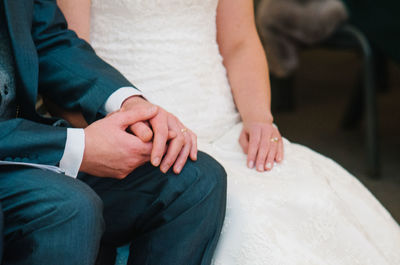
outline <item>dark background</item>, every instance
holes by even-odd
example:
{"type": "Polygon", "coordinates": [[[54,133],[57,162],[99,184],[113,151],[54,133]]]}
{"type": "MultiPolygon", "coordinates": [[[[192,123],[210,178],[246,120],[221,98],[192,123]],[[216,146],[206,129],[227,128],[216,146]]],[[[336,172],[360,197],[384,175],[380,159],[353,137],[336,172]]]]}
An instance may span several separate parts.
{"type": "Polygon", "coordinates": [[[294,109],[290,111],[280,111],[275,114],[275,119],[283,135],[291,141],[303,144],[333,159],[361,180],[364,184],[392,214],[400,224],[400,67],[392,61],[389,62],[387,88],[382,92],[378,92],[379,130],[380,151],[381,159],[381,174],[379,179],[372,179],[367,175],[365,163],[364,128],[363,121],[350,130],[342,130],[341,123],[353,92],[358,80],[361,63],[361,59],[356,53],[348,51],[335,51],[320,49],[310,49],[301,53],[300,66],[294,77],[294,109]]]}
{"type": "MultiPolygon", "coordinates": [[[[288,80],[292,91],[286,89],[283,94],[291,93],[291,107],[287,106],[288,101],[283,100],[282,106],[282,92],[278,90],[285,86],[285,78],[283,85],[281,79],[280,83],[272,82],[272,96],[275,121],[278,125],[283,136],[294,142],[307,146],[322,154],[335,160],[363,183],[393,216],[400,224],[400,0],[341,0],[347,7],[350,16],[347,22],[359,29],[367,38],[383,64],[375,64],[382,75],[377,87],[378,126],[380,165],[380,178],[372,178],[367,174],[365,138],[365,121],[354,123],[351,129],[343,129],[343,121],[351,103],[351,99],[360,83],[362,64],[362,57],[355,50],[323,49],[319,45],[304,47],[300,55],[300,64],[298,69],[288,80]]],[[[255,0],[255,10],[260,1],[255,0]]]]}

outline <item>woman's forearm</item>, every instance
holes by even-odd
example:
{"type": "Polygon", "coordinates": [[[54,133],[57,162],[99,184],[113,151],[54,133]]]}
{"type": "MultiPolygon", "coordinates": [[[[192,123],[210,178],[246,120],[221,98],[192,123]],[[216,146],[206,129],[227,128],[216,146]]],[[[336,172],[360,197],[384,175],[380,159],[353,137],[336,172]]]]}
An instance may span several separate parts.
{"type": "Polygon", "coordinates": [[[247,38],[240,43],[233,49],[223,55],[224,61],[236,105],[244,122],[262,122],[273,123],[273,118],[271,112],[270,103],[271,99],[270,84],[268,72],[268,67],[264,50],[256,33],[252,36],[247,38]]]}
{"type": "Polygon", "coordinates": [[[64,15],[68,23],[68,28],[75,31],[79,37],[89,42],[90,38],[90,20],[91,0],[57,0],[57,3],[64,15]]]}

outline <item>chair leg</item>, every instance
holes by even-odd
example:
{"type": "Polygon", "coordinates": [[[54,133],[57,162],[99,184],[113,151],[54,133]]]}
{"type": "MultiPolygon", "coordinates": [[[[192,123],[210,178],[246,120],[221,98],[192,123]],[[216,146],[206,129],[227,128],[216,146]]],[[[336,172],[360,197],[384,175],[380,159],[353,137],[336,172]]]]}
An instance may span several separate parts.
{"type": "Polygon", "coordinates": [[[354,37],[359,43],[362,51],[364,63],[363,72],[364,104],[365,107],[366,135],[367,163],[367,171],[370,177],[374,178],[378,178],[380,173],[378,140],[377,131],[378,124],[377,123],[377,109],[376,86],[376,72],[374,68],[374,56],[372,48],[364,34],[355,28],[350,26],[346,27],[346,31],[354,37]]]}
{"type": "Polygon", "coordinates": [[[375,73],[373,59],[373,55],[367,53],[365,54],[364,71],[365,105],[366,121],[367,131],[366,129],[367,154],[368,172],[371,177],[375,178],[379,177],[379,156],[377,130],[377,100],[375,73]]]}
{"type": "Polygon", "coordinates": [[[362,73],[358,79],[356,86],[352,94],[343,116],[341,123],[341,127],[345,130],[352,130],[356,128],[360,123],[364,115],[365,106],[364,93],[364,73],[362,73]]]}
{"type": "MultiPolygon", "coordinates": [[[[366,109],[365,104],[366,102],[365,97],[365,93],[366,89],[364,87],[365,80],[364,79],[365,71],[366,70],[362,71],[357,80],[357,84],[346,109],[344,116],[341,122],[341,127],[346,130],[350,130],[356,128],[360,123],[365,113],[364,113],[366,109]]],[[[374,70],[375,78],[375,90],[377,94],[381,93],[385,93],[389,91],[388,78],[388,67],[387,58],[379,50],[372,47],[373,61],[374,70]]]]}

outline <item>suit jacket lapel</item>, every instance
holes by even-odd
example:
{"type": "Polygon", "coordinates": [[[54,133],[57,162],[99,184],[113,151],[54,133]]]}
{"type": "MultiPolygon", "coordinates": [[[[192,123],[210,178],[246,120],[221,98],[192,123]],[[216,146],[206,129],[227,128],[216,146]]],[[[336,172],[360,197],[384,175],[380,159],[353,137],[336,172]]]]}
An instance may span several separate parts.
{"type": "Polygon", "coordinates": [[[36,52],[36,48],[31,36],[31,32],[33,11],[33,4],[34,0],[1,0],[4,1],[5,16],[9,32],[17,70],[17,84],[25,89],[17,89],[18,100],[23,104],[23,109],[34,110],[38,87],[38,57],[36,52]]]}

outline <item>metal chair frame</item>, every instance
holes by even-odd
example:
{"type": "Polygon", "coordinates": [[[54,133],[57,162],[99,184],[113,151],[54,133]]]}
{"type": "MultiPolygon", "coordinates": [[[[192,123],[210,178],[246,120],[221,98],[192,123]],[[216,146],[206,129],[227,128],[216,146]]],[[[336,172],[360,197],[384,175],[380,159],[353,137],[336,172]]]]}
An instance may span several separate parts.
{"type": "MultiPolygon", "coordinates": [[[[380,171],[380,165],[378,141],[378,128],[377,101],[376,95],[377,93],[377,70],[375,66],[376,62],[375,53],[371,44],[365,35],[358,29],[354,26],[349,24],[344,24],[328,39],[322,43],[313,47],[319,47],[331,49],[349,49],[359,51],[362,56],[361,85],[360,90],[356,92],[352,99],[351,104],[356,104],[359,106],[350,106],[345,116],[350,117],[352,111],[361,112],[357,109],[364,107],[365,123],[366,170],[369,176],[375,178],[379,177],[380,171]]],[[[293,110],[295,105],[293,97],[293,75],[286,78],[277,78],[271,75],[271,80],[274,99],[272,103],[273,110],[293,110]]],[[[355,118],[353,117],[350,119],[353,123],[359,119],[359,115],[355,118]]]]}
{"type": "Polygon", "coordinates": [[[362,94],[364,98],[365,128],[366,163],[367,172],[369,176],[375,178],[379,177],[380,171],[379,146],[378,139],[378,125],[377,102],[377,81],[375,65],[375,56],[373,48],[369,40],[359,29],[354,26],[349,24],[345,24],[337,30],[337,32],[329,39],[322,44],[323,47],[334,48],[342,48],[358,49],[361,53],[363,62],[362,67],[362,94]]]}

